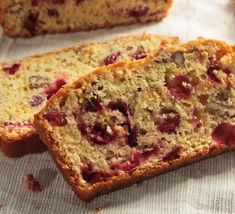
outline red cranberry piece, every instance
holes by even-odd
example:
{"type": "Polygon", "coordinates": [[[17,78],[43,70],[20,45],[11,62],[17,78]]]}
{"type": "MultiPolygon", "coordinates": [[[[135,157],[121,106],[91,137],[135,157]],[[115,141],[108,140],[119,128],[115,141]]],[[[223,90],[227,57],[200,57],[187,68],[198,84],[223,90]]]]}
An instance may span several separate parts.
{"type": "Polygon", "coordinates": [[[63,79],[59,79],[55,81],[55,82],[50,88],[46,89],[45,94],[47,95],[47,99],[48,99],[56,93],[62,86],[66,84],[66,81],[63,79]]]}
{"type": "Polygon", "coordinates": [[[32,7],[33,6],[37,6],[44,1],[42,0],[31,0],[32,7]]]}
{"type": "Polygon", "coordinates": [[[181,146],[177,146],[174,148],[168,153],[163,157],[163,161],[170,161],[176,159],[180,157],[179,153],[181,152],[182,148],[181,146]]]}
{"type": "Polygon", "coordinates": [[[93,127],[92,134],[91,132],[91,137],[97,141],[95,142],[102,143],[100,144],[104,143],[106,144],[113,140],[113,138],[114,136],[109,133],[103,128],[101,124],[95,124],[93,127]]]}
{"type": "Polygon", "coordinates": [[[112,167],[112,168],[125,171],[129,171],[131,170],[137,166],[139,165],[135,162],[127,161],[124,162],[120,163],[119,163],[114,164],[112,167]]]}
{"type": "Polygon", "coordinates": [[[144,52],[137,52],[133,54],[131,58],[133,60],[138,60],[146,57],[148,55],[144,52]]]}
{"type": "Polygon", "coordinates": [[[59,90],[56,85],[52,85],[51,87],[45,90],[45,94],[47,95],[47,99],[49,99],[51,97],[59,90]]]}
{"type": "Polygon", "coordinates": [[[137,150],[136,149],[132,150],[133,154],[132,152],[131,162],[137,164],[135,165],[139,165],[142,160],[142,154],[137,150]]]}
{"type": "Polygon", "coordinates": [[[167,82],[167,87],[170,93],[170,95],[178,99],[186,99],[190,97],[192,93],[192,86],[187,77],[182,75],[181,75],[174,77],[174,78],[167,82]]]}
{"type": "Polygon", "coordinates": [[[53,0],[51,1],[55,4],[64,4],[65,2],[65,0],[53,0]]]}
{"type": "Polygon", "coordinates": [[[58,81],[57,79],[55,83],[58,89],[62,87],[62,86],[66,84],[66,81],[63,79],[58,79],[58,81]]]}
{"type": "Polygon", "coordinates": [[[231,123],[224,122],[220,124],[215,128],[215,129],[212,134],[212,139],[218,143],[227,145],[231,145],[235,144],[235,125],[229,124],[231,123]]]}
{"type": "Polygon", "coordinates": [[[140,164],[142,158],[141,154],[137,151],[133,152],[131,160],[128,160],[124,162],[120,163],[119,162],[113,165],[112,168],[125,171],[130,171],[136,167],[140,164]]]}
{"type": "Polygon", "coordinates": [[[55,110],[47,112],[44,116],[49,122],[50,123],[53,125],[58,126],[63,126],[67,125],[67,121],[65,113],[57,110],[55,110]]]}
{"type": "Polygon", "coordinates": [[[173,110],[169,109],[163,109],[161,113],[161,117],[157,120],[157,126],[160,132],[164,133],[164,132],[169,134],[176,133],[176,128],[179,127],[180,123],[180,117],[178,113],[173,110]]]}
{"type": "Polygon", "coordinates": [[[121,101],[113,101],[109,103],[107,107],[114,111],[114,110],[118,110],[120,112],[125,116],[131,115],[130,114],[130,107],[125,103],[121,101]]]}
{"type": "Polygon", "coordinates": [[[158,155],[160,150],[159,145],[155,143],[155,144],[149,146],[142,151],[141,154],[144,159],[148,159],[149,157],[154,155],[154,156],[158,155]]]}
{"type": "Polygon", "coordinates": [[[147,159],[151,156],[154,155],[158,155],[159,153],[159,147],[158,143],[149,146],[142,151],[141,152],[137,150],[132,150],[132,155],[131,159],[121,163],[115,163],[112,167],[112,168],[125,171],[130,171],[136,167],[143,161],[147,159]]]}
{"type": "Polygon", "coordinates": [[[137,8],[134,8],[130,10],[129,11],[129,15],[133,17],[137,17],[135,18],[141,17],[147,14],[147,13],[149,9],[148,7],[140,8],[141,7],[137,8]]]}
{"type": "Polygon", "coordinates": [[[215,71],[221,70],[220,69],[220,67],[216,65],[212,65],[208,68],[207,73],[208,77],[213,81],[218,83],[222,83],[221,82],[217,76],[216,77],[215,71]]]}
{"type": "Polygon", "coordinates": [[[105,181],[114,176],[118,174],[117,173],[112,171],[108,172],[110,171],[95,170],[93,166],[92,168],[92,165],[88,164],[90,165],[85,166],[81,168],[82,176],[85,181],[89,183],[96,183],[101,181],[105,181]]]}
{"type": "Polygon", "coordinates": [[[44,98],[45,100],[44,96],[40,95],[36,95],[38,96],[33,96],[32,100],[30,102],[31,106],[35,107],[36,106],[40,105],[42,102],[43,104],[44,98]]]}
{"type": "Polygon", "coordinates": [[[31,13],[31,11],[25,20],[23,24],[24,28],[28,30],[32,35],[35,35],[36,33],[37,28],[38,20],[39,13],[38,12],[36,13],[31,13]]]}
{"type": "Polygon", "coordinates": [[[106,130],[101,124],[97,123],[93,125],[84,123],[82,123],[79,125],[80,131],[88,135],[93,141],[95,143],[102,145],[110,143],[114,138],[115,136],[115,134],[111,134],[108,132],[106,130]]]}
{"type": "Polygon", "coordinates": [[[132,127],[129,125],[129,133],[127,141],[127,144],[131,147],[136,147],[138,145],[137,138],[137,130],[136,126],[132,127]]]}
{"type": "Polygon", "coordinates": [[[103,105],[100,100],[99,100],[96,98],[93,97],[89,99],[86,104],[84,108],[85,111],[92,112],[98,112],[102,111],[103,107],[103,105]]]}
{"type": "Polygon", "coordinates": [[[100,177],[97,172],[96,173],[91,165],[87,165],[89,166],[82,167],[81,172],[82,170],[82,176],[85,181],[89,183],[91,183],[93,181],[98,179],[99,178],[100,180],[100,177]]]}
{"type": "Polygon", "coordinates": [[[9,67],[4,67],[3,70],[4,72],[10,75],[14,75],[19,68],[20,66],[21,65],[16,63],[11,66],[9,67]]]}
{"type": "Polygon", "coordinates": [[[118,110],[120,112],[125,116],[127,117],[127,119],[129,134],[127,138],[127,143],[130,147],[134,147],[138,145],[137,140],[137,127],[132,124],[131,113],[130,107],[125,103],[119,100],[120,101],[113,101],[109,103],[107,107],[114,111],[114,110],[118,110]]]}
{"type": "Polygon", "coordinates": [[[120,56],[121,56],[121,52],[117,52],[117,53],[110,55],[105,58],[104,59],[104,64],[107,65],[115,63],[120,56]]]}
{"type": "Polygon", "coordinates": [[[126,162],[118,163],[115,164],[111,167],[114,169],[122,170],[125,171],[129,171],[133,169],[133,168],[137,166],[129,161],[124,161],[126,162]]]}
{"type": "Polygon", "coordinates": [[[232,71],[228,69],[225,69],[222,71],[228,75],[232,73],[232,71]]]}

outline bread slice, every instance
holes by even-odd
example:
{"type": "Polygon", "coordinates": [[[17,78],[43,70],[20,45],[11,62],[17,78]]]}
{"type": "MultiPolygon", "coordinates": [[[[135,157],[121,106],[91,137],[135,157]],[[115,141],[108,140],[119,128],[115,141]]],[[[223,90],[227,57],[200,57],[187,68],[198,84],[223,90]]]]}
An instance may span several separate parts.
{"type": "Polygon", "coordinates": [[[0,64],[0,107],[1,111],[0,118],[0,140],[4,153],[10,157],[18,157],[28,153],[33,153],[43,151],[46,149],[39,139],[33,126],[33,115],[41,110],[46,103],[47,99],[51,97],[62,85],[68,82],[73,81],[96,68],[102,66],[118,61],[127,60],[133,60],[143,58],[147,54],[167,45],[176,44],[179,40],[175,37],[171,37],[144,34],[137,36],[133,36],[121,37],[113,40],[97,43],[84,44],[45,54],[29,57],[16,61],[5,62],[0,64]]]}
{"type": "Polygon", "coordinates": [[[66,180],[70,183],[75,193],[83,200],[88,200],[99,195],[124,187],[153,176],[176,168],[235,148],[235,75],[235,55],[227,44],[219,41],[199,39],[181,45],[177,45],[163,49],[145,59],[134,62],[122,62],[99,69],[62,89],[48,102],[46,106],[35,118],[36,128],[66,180]]]}
{"type": "Polygon", "coordinates": [[[6,34],[12,37],[29,37],[41,34],[50,33],[65,32],[87,30],[101,28],[108,28],[119,25],[126,25],[136,23],[145,23],[151,21],[159,21],[165,17],[172,3],[172,0],[154,0],[149,1],[143,0],[94,0],[1,0],[0,7],[0,21],[6,34]]]}

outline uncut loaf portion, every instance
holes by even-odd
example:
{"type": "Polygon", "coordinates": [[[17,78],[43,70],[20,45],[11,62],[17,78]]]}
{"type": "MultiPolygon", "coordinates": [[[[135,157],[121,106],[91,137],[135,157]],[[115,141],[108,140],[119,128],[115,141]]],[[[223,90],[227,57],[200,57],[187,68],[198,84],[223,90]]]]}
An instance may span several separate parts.
{"type": "Polygon", "coordinates": [[[102,28],[108,28],[119,25],[126,25],[136,23],[145,23],[151,21],[159,21],[167,15],[168,11],[172,4],[172,0],[112,0],[0,0],[0,21],[6,34],[12,37],[29,37],[37,35],[49,33],[66,32],[88,30],[102,28]]]}
{"type": "Polygon", "coordinates": [[[5,154],[10,157],[18,157],[26,154],[44,151],[46,148],[41,142],[33,126],[33,118],[34,114],[39,112],[46,103],[49,98],[61,87],[68,82],[74,81],[78,78],[88,73],[98,67],[103,66],[124,60],[137,60],[146,57],[147,54],[165,46],[178,43],[178,39],[175,37],[160,36],[154,35],[143,34],[141,35],[122,37],[108,41],[97,43],[84,44],[64,49],[57,51],[29,57],[16,61],[4,62],[0,64],[0,144],[5,154]]]}
{"type": "Polygon", "coordinates": [[[81,199],[86,200],[122,187],[128,186],[134,183],[176,168],[235,148],[235,55],[230,46],[223,42],[204,39],[199,39],[180,45],[176,45],[163,49],[143,60],[132,62],[122,62],[99,69],[60,90],[47,104],[40,113],[35,116],[35,126],[42,139],[47,146],[59,169],[74,191],[81,199]]]}

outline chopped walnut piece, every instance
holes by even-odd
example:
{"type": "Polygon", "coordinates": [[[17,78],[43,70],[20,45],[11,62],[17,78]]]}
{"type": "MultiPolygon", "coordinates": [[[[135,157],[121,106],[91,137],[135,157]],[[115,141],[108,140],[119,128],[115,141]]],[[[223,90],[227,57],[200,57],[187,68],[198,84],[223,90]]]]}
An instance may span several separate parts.
{"type": "Polygon", "coordinates": [[[185,61],[185,60],[184,56],[182,52],[178,51],[179,52],[175,52],[172,57],[174,62],[179,66],[183,66],[185,61]]]}

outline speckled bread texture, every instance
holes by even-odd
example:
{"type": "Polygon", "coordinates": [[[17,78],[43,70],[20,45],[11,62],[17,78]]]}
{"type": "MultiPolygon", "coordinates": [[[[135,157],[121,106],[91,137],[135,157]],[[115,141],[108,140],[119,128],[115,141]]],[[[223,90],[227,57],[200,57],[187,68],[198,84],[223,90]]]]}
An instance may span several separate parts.
{"type": "Polygon", "coordinates": [[[0,21],[6,34],[12,37],[29,37],[42,34],[49,33],[65,32],[87,30],[101,28],[107,28],[119,25],[126,25],[136,23],[145,23],[151,21],[158,21],[164,18],[167,14],[168,10],[172,4],[172,0],[112,0],[1,0],[0,9],[0,21]]]}
{"type": "Polygon", "coordinates": [[[163,49],[145,59],[134,62],[122,62],[99,69],[60,90],[47,104],[40,113],[35,116],[35,124],[39,134],[46,145],[64,177],[70,184],[75,193],[83,200],[88,200],[97,196],[151,177],[155,175],[235,148],[235,113],[234,109],[235,99],[234,75],[235,71],[235,56],[231,47],[224,43],[219,41],[203,39],[199,39],[181,45],[177,45],[163,49]]]}
{"type": "Polygon", "coordinates": [[[17,61],[4,62],[0,64],[0,107],[1,111],[0,118],[0,140],[4,153],[10,157],[18,157],[28,153],[42,152],[46,149],[39,139],[33,126],[33,115],[41,110],[41,108],[45,105],[47,100],[64,84],[71,81],[75,81],[76,79],[98,67],[124,60],[134,60],[142,58],[147,54],[167,45],[176,44],[179,40],[175,37],[170,37],[142,34],[143,35],[122,37],[112,40],[99,43],[85,44],[49,53],[30,57],[17,61]]]}

